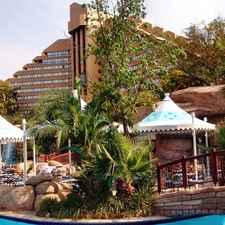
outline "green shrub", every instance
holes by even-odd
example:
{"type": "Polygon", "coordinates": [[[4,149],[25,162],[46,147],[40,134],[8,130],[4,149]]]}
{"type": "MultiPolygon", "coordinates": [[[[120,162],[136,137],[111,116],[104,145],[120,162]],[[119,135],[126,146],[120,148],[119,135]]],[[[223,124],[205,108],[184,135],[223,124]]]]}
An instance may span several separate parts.
{"type": "Polygon", "coordinates": [[[76,193],[72,193],[68,195],[66,199],[58,202],[54,199],[47,198],[42,201],[38,210],[37,213],[38,216],[46,216],[48,213],[48,216],[58,218],[91,219],[97,219],[120,218],[128,217],[147,216],[150,214],[151,206],[151,195],[148,188],[142,188],[132,196],[128,198],[124,196],[113,196],[108,192],[100,195],[96,194],[89,198],[85,195],[83,196],[76,193]]]}
{"type": "Polygon", "coordinates": [[[48,213],[49,215],[49,216],[53,217],[57,217],[57,213],[61,207],[60,208],[60,203],[55,199],[51,198],[47,198],[42,200],[39,207],[37,211],[37,215],[42,217],[47,215],[48,213]]]}

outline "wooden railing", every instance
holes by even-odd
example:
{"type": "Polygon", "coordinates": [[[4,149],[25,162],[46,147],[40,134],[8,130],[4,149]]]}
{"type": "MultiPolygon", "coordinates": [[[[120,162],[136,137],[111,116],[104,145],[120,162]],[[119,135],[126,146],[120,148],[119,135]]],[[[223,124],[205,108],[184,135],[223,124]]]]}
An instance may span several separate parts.
{"type": "MultiPolygon", "coordinates": [[[[44,154],[36,157],[36,162],[38,163],[43,162],[47,162],[51,160],[54,160],[64,164],[69,163],[69,153],[65,153],[61,154],[57,153],[53,153],[51,154],[44,154]]],[[[81,157],[78,153],[74,152],[71,152],[71,160],[74,162],[79,162],[81,161],[81,157]]]]}
{"type": "Polygon", "coordinates": [[[217,151],[214,148],[211,152],[194,156],[188,157],[184,156],[180,159],[163,165],[157,164],[157,170],[158,192],[160,193],[167,190],[172,191],[176,191],[180,188],[187,189],[185,188],[194,186],[197,187],[200,185],[204,186],[207,182],[216,185],[225,185],[225,150],[217,151]]]}

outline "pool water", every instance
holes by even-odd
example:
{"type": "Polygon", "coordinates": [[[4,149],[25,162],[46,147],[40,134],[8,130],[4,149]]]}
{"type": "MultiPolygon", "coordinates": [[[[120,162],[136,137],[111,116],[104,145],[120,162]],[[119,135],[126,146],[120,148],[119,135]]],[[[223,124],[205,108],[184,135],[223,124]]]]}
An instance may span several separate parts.
{"type": "Polygon", "coordinates": [[[0,218],[0,225],[26,225],[30,224],[32,225],[35,223],[27,223],[18,221],[11,219],[13,220],[9,219],[0,218]]]}
{"type": "MultiPolygon", "coordinates": [[[[155,220],[147,221],[138,221],[120,222],[117,220],[114,224],[112,221],[108,223],[104,221],[104,223],[99,222],[99,223],[95,222],[94,224],[96,225],[100,224],[119,225],[147,225],[158,225],[156,224],[165,225],[225,225],[225,215],[207,215],[209,216],[204,216],[186,219],[181,219],[176,221],[172,220],[168,222],[168,221],[164,223],[162,220],[154,221],[155,220]]],[[[57,222],[43,222],[39,221],[32,222],[31,220],[27,221],[23,219],[23,221],[16,220],[12,218],[13,219],[7,218],[1,218],[0,216],[0,225],[29,225],[27,224],[34,225],[36,224],[41,225],[45,224],[60,225],[79,225],[77,224],[84,225],[93,225],[93,223],[87,222],[78,222],[80,223],[72,222],[61,222],[63,221],[57,222]]]]}
{"type": "Polygon", "coordinates": [[[225,225],[225,215],[207,215],[209,216],[195,217],[197,218],[185,219],[173,222],[165,223],[161,223],[161,225],[225,225]]]}

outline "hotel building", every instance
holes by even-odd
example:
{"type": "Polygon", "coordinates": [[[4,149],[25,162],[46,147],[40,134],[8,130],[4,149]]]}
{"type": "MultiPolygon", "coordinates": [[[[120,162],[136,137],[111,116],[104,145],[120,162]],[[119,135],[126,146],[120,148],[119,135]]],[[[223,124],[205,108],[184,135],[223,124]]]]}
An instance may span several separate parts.
{"type": "MultiPolygon", "coordinates": [[[[81,78],[82,86],[81,98],[86,101],[89,97],[86,86],[92,82],[99,82],[102,75],[100,69],[100,65],[96,64],[94,56],[90,56],[87,60],[83,60],[83,56],[86,54],[87,44],[92,42],[86,33],[86,18],[89,10],[76,3],[70,4],[70,20],[68,23],[68,32],[70,36],[68,39],[60,39],[56,41],[44,50],[41,55],[34,58],[31,63],[24,65],[22,70],[15,73],[12,78],[7,80],[12,86],[19,88],[18,93],[18,99],[17,103],[19,107],[19,111],[24,114],[29,114],[30,111],[40,97],[43,91],[46,91],[53,88],[70,90],[74,89],[75,82],[77,77],[81,78]]],[[[164,29],[159,27],[155,27],[151,24],[149,22],[147,28],[142,27],[146,32],[150,32],[158,37],[163,37],[170,40],[174,40],[177,36],[173,33],[169,31],[164,31],[164,29]]]]}

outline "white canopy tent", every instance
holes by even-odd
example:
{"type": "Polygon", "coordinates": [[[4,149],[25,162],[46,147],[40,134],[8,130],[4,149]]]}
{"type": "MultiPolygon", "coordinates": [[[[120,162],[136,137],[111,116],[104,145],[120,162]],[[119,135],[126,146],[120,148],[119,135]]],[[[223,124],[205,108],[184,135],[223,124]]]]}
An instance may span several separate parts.
{"type": "Polygon", "coordinates": [[[194,117],[194,113],[190,114],[186,112],[174,103],[170,98],[168,93],[166,92],[165,97],[159,106],[155,110],[155,111],[150,114],[134,126],[136,131],[143,133],[149,133],[153,134],[168,133],[170,134],[175,133],[180,133],[184,132],[188,133],[192,132],[193,136],[193,145],[194,155],[196,155],[196,132],[200,131],[204,131],[206,132],[210,130],[215,130],[215,125],[199,119],[194,117]]]}
{"type": "Polygon", "coordinates": [[[1,144],[6,144],[10,142],[23,142],[23,138],[24,132],[20,129],[10,123],[1,116],[0,117],[0,169],[2,172],[2,159],[1,144]]]}

